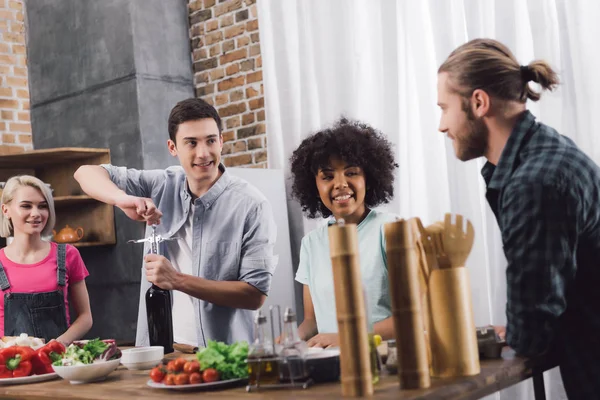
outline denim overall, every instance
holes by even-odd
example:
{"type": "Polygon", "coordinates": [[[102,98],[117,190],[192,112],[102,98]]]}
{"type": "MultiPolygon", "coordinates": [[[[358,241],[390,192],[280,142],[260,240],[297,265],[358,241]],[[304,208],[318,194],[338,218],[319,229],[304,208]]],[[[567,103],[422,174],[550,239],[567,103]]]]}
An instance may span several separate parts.
{"type": "Polygon", "coordinates": [[[44,338],[47,342],[60,336],[68,329],[63,288],[66,282],[66,269],[65,265],[66,253],[66,248],[64,244],[59,244],[57,254],[57,277],[59,289],[51,292],[33,293],[14,293],[10,291],[10,285],[3,266],[0,261],[0,287],[4,293],[4,336],[18,336],[22,333],[26,333],[30,336],[44,338]]]}

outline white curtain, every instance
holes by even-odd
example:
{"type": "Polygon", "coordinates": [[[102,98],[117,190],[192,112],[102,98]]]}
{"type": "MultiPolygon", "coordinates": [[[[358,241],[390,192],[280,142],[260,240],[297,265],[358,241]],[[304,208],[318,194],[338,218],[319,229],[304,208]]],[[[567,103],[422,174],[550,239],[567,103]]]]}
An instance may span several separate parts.
{"type": "MultiPolygon", "coordinates": [[[[600,162],[600,136],[595,132],[594,115],[600,108],[600,78],[600,54],[597,50],[597,41],[600,36],[600,2],[591,0],[259,0],[258,4],[267,114],[269,163],[271,168],[289,169],[288,160],[291,153],[307,135],[331,123],[341,115],[366,121],[384,132],[395,146],[397,160],[400,165],[397,176],[394,201],[385,208],[406,218],[418,215],[426,225],[442,218],[445,212],[462,213],[474,223],[476,234],[475,245],[467,264],[471,274],[474,311],[477,325],[505,324],[506,281],[504,271],[506,266],[496,221],[485,200],[483,181],[479,172],[484,160],[462,163],[455,159],[451,144],[437,129],[440,114],[436,104],[437,68],[454,48],[473,38],[488,37],[497,39],[510,47],[522,65],[536,59],[546,59],[559,72],[562,84],[555,93],[545,93],[540,102],[527,104],[538,119],[570,137],[596,161],[600,162]]],[[[296,204],[289,201],[293,244],[299,246],[299,238],[316,224],[302,218],[296,204]]],[[[558,369],[545,374],[547,397],[552,400],[565,398],[558,369]]],[[[493,397],[502,399],[533,398],[532,383],[524,382],[493,397]]]]}

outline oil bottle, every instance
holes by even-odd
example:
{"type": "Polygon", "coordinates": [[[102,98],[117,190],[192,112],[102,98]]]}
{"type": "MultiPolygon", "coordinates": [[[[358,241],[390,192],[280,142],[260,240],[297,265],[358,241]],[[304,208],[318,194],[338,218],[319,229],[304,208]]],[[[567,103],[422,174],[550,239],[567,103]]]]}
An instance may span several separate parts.
{"type": "Polygon", "coordinates": [[[275,353],[272,338],[269,337],[268,333],[266,316],[259,310],[256,315],[254,323],[254,340],[250,347],[248,357],[248,363],[249,385],[262,385],[275,384],[279,382],[279,372],[278,359],[275,353]]]}
{"type": "Polygon", "coordinates": [[[284,324],[282,338],[282,347],[279,364],[280,376],[281,381],[288,382],[302,381],[307,379],[308,374],[306,368],[304,359],[308,351],[308,347],[305,341],[301,340],[298,333],[296,318],[295,314],[291,307],[287,307],[284,313],[284,324]]]}

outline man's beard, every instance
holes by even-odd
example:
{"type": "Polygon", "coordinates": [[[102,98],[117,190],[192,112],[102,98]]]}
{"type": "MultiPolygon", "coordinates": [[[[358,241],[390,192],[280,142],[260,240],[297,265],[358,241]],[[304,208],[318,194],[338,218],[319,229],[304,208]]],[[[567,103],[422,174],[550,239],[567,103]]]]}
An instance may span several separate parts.
{"type": "Polygon", "coordinates": [[[467,115],[466,134],[462,136],[455,136],[458,145],[457,156],[461,161],[466,161],[484,156],[488,148],[488,144],[489,130],[481,118],[476,118],[468,102],[463,108],[467,115]]]}

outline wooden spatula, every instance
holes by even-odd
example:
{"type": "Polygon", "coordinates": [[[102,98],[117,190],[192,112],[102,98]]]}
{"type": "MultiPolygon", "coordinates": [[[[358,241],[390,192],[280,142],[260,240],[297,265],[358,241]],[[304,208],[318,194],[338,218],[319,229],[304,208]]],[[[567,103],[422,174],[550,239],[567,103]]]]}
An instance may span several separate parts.
{"type": "Polygon", "coordinates": [[[426,342],[428,361],[428,365],[431,366],[431,346],[429,341],[430,317],[431,312],[429,302],[428,290],[430,273],[432,268],[437,268],[437,261],[433,244],[431,242],[433,239],[423,227],[420,218],[415,217],[408,220],[411,222],[414,235],[417,238],[416,245],[419,255],[419,260],[420,270],[419,277],[423,323],[423,326],[426,333],[426,342]]]}
{"type": "Polygon", "coordinates": [[[445,216],[443,234],[442,238],[444,251],[450,261],[451,267],[460,267],[464,266],[472,248],[474,239],[474,230],[471,223],[467,218],[466,223],[466,232],[464,229],[463,216],[458,214],[455,215],[455,224],[452,223],[452,215],[448,213],[445,216]]]}
{"type": "Polygon", "coordinates": [[[429,235],[432,239],[431,242],[434,248],[434,252],[436,257],[437,265],[438,269],[450,268],[451,264],[445,252],[443,241],[443,236],[444,226],[442,222],[437,222],[425,228],[425,229],[429,235]]]}
{"type": "Polygon", "coordinates": [[[424,228],[420,219],[417,217],[414,218],[416,227],[418,231],[423,250],[425,254],[425,259],[426,267],[424,268],[427,278],[432,270],[439,268],[437,264],[437,260],[436,256],[435,251],[434,237],[424,228]]]}

